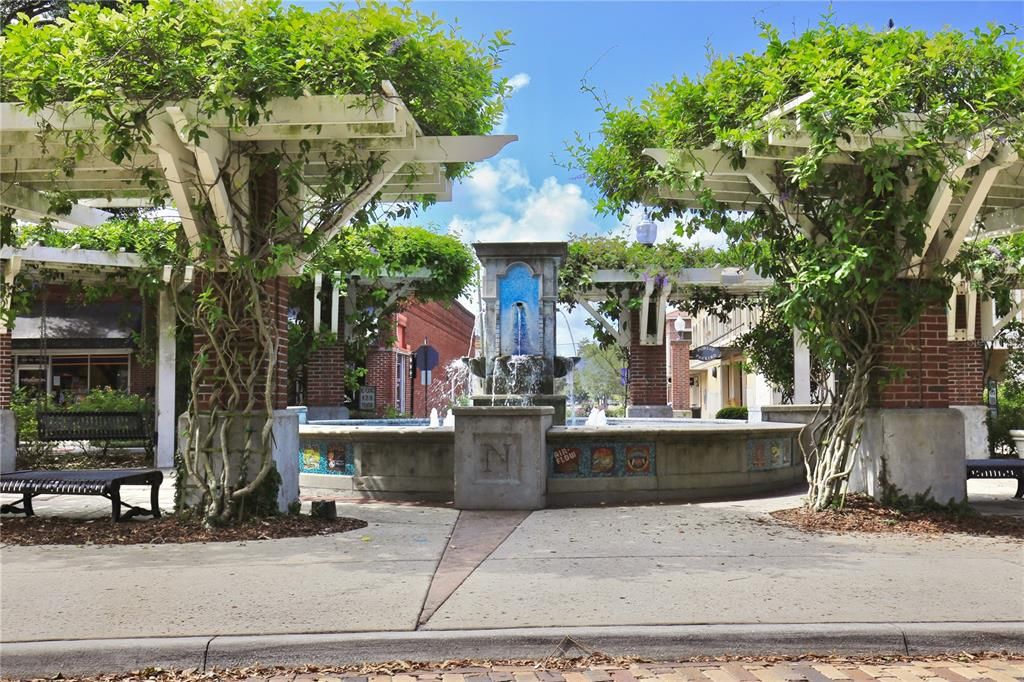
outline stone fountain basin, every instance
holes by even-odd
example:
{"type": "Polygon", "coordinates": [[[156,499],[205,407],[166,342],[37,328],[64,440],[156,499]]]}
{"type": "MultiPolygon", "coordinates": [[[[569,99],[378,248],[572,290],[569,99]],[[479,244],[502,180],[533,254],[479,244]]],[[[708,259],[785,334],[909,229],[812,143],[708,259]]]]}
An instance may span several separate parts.
{"type": "MultiPolygon", "coordinates": [[[[546,434],[547,501],[550,506],[721,499],[789,490],[804,480],[804,470],[797,442],[803,423],[747,423],[730,419],[725,423],[685,419],[667,420],[625,420],[602,427],[550,427],[546,434]],[[609,468],[601,468],[600,453],[614,453],[609,468]],[[771,452],[777,449],[784,455],[773,459],[771,452]],[[578,462],[571,470],[566,463],[578,462]]],[[[455,431],[459,426],[454,427],[323,425],[300,425],[300,486],[336,489],[343,498],[449,501],[454,493],[455,431]]]]}

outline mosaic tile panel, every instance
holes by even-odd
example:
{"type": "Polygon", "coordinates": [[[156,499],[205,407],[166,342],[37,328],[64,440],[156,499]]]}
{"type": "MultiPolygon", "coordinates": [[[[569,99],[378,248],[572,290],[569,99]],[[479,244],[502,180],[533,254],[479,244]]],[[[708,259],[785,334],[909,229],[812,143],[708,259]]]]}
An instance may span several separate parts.
{"type": "Polygon", "coordinates": [[[648,442],[637,443],[583,443],[557,447],[548,445],[549,476],[557,478],[619,477],[628,476],[655,476],[655,444],[648,442]]]}
{"type": "Polygon", "coordinates": [[[302,441],[299,456],[299,463],[300,473],[324,474],[333,475],[354,475],[353,444],[327,441],[302,441]]]}
{"type": "Polygon", "coordinates": [[[763,471],[788,467],[792,465],[792,440],[788,438],[768,438],[764,439],[752,439],[747,442],[747,471],[763,471]]]}

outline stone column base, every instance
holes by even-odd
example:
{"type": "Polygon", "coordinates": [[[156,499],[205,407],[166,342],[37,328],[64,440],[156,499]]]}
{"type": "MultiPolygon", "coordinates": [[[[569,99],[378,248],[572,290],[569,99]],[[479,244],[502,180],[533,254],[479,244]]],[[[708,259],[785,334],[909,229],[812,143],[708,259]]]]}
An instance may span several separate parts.
{"type": "Polygon", "coordinates": [[[672,407],[668,405],[629,405],[626,410],[626,417],[631,418],[673,418],[673,413],[672,407]]]}
{"type": "Polygon", "coordinates": [[[981,459],[990,458],[990,453],[988,439],[988,429],[986,419],[989,409],[983,405],[963,405],[961,406],[951,406],[951,408],[961,413],[964,421],[965,453],[967,459],[981,459]]]}
{"type": "Polygon", "coordinates": [[[306,418],[307,422],[311,421],[326,420],[345,420],[350,418],[350,413],[349,408],[340,405],[338,406],[308,406],[306,409],[306,418]]]}
{"type": "Polygon", "coordinates": [[[858,460],[850,479],[849,488],[850,492],[865,492],[879,500],[882,496],[883,461],[887,480],[901,494],[912,496],[921,494],[929,496],[939,503],[962,502],[966,497],[965,445],[963,416],[960,411],[950,408],[903,409],[875,408],[867,411],[858,460]]]}
{"type": "Polygon", "coordinates": [[[455,424],[454,503],[459,510],[536,510],[546,507],[547,464],[546,459],[546,432],[550,428],[555,409],[548,406],[525,406],[521,407],[458,407],[454,408],[455,424]]]}
{"type": "MultiPolygon", "coordinates": [[[[298,484],[299,442],[299,418],[296,413],[285,409],[274,410],[271,439],[273,443],[271,454],[276,468],[281,479],[277,500],[278,512],[287,512],[292,504],[298,500],[299,490],[298,484]]],[[[180,415],[178,427],[180,448],[188,448],[188,435],[185,431],[185,415],[180,415]]],[[[240,421],[228,437],[234,442],[239,442],[245,438],[244,426],[240,421]]],[[[193,504],[198,500],[197,492],[186,488],[183,497],[186,505],[193,504]]],[[[252,462],[250,466],[250,478],[256,474],[258,462],[252,462]]],[[[187,482],[180,477],[175,484],[188,486],[187,482]]]]}
{"type": "Polygon", "coordinates": [[[17,438],[16,419],[13,411],[9,409],[2,409],[0,412],[0,472],[6,473],[16,470],[17,438]]]}

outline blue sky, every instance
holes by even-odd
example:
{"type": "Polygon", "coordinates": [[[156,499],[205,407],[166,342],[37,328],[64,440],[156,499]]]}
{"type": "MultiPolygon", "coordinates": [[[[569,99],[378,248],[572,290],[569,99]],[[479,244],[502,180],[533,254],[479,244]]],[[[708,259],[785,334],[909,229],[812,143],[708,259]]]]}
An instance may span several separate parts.
{"type": "MultiPolygon", "coordinates": [[[[563,167],[568,160],[563,146],[579,132],[585,136],[597,130],[601,120],[592,95],[580,91],[584,78],[610,102],[619,106],[629,98],[642,99],[649,86],[682,75],[697,76],[703,72],[709,45],[717,54],[741,53],[762,48],[755,19],[775,24],[784,35],[796,35],[816,24],[831,6],[825,2],[548,2],[414,2],[414,8],[460,26],[462,35],[473,40],[501,29],[510,30],[515,45],[507,51],[501,73],[518,86],[508,103],[503,129],[521,138],[492,160],[477,165],[471,176],[454,187],[453,201],[438,205],[421,214],[416,222],[445,231],[455,228],[468,241],[564,240],[570,233],[599,232],[622,229],[618,219],[594,215],[593,206],[598,197],[577,172],[563,167]]],[[[1024,27],[1024,2],[982,2],[956,0],[945,2],[834,2],[831,7],[837,22],[884,28],[890,18],[899,26],[932,32],[948,27],[966,30],[992,22],[1024,27]]],[[[586,333],[577,314],[572,317],[577,342],[586,333]]],[[[559,346],[565,345],[567,335],[559,328],[559,346]]],[[[672,228],[662,225],[662,239],[672,228]]]]}

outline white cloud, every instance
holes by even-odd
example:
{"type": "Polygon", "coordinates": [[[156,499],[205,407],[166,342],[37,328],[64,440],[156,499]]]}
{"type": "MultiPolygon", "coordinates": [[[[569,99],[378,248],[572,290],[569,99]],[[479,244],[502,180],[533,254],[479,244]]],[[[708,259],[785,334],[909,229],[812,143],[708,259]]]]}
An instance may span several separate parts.
{"type": "Polygon", "coordinates": [[[531,81],[529,74],[520,72],[510,77],[507,82],[508,94],[511,95],[526,87],[531,81]]]}
{"type": "MultiPolygon", "coordinates": [[[[530,84],[531,78],[528,73],[520,72],[508,78],[506,85],[506,99],[510,97],[530,84]]],[[[508,117],[506,112],[503,111],[493,130],[493,134],[505,134],[508,129],[508,117]]]]}
{"type": "Polygon", "coordinates": [[[597,227],[592,220],[593,208],[578,185],[571,183],[563,184],[553,177],[545,178],[539,187],[533,184],[520,161],[513,159],[503,159],[497,162],[484,162],[476,165],[471,175],[455,192],[467,191],[472,205],[480,212],[475,215],[458,214],[450,220],[449,229],[460,233],[469,241],[554,241],[566,239],[570,233],[596,232],[597,227]]]}

